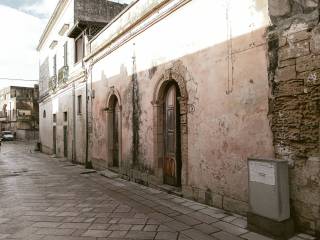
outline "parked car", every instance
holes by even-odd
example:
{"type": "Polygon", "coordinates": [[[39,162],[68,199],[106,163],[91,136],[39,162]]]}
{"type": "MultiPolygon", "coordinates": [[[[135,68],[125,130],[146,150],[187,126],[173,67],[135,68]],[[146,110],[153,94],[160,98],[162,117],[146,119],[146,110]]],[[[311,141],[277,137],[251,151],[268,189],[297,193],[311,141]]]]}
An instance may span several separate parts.
{"type": "Polygon", "coordinates": [[[2,141],[13,141],[15,137],[14,138],[14,134],[10,131],[2,131],[1,135],[2,141]]]}

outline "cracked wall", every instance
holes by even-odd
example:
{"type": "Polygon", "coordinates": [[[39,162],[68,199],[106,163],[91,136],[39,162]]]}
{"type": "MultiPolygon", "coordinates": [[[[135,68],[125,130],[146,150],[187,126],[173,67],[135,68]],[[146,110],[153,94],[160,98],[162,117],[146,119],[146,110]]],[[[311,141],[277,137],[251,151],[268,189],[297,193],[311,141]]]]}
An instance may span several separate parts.
{"type": "MultiPolygon", "coordinates": [[[[272,135],[267,115],[268,111],[268,90],[267,51],[265,34],[268,21],[267,0],[245,0],[241,1],[231,1],[229,6],[226,1],[186,1],[182,6],[180,1],[162,7],[140,22],[121,37],[112,42],[93,59],[92,74],[92,89],[95,93],[92,112],[93,116],[92,159],[94,167],[108,166],[112,160],[107,153],[108,146],[108,121],[105,116],[107,97],[112,89],[118,90],[122,105],[122,159],[120,172],[123,177],[147,184],[163,184],[162,170],[163,150],[161,134],[163,130],[161,122],[163,118],[160,111],[154,109],[161,106],[154,102],[161,79],[175,76],[179,86],[186,91],[188,96],[183,104],[182,134],[187,140],[182,142],[182,192],[186,197],[218,207],[244,214],[248,211],[247,170],[247,158],[255,156],[274,157],[274,150],[272,144],[272,135]],[[132,149],[138,151],[139,166],[133,167],[134,156],[132,149]],[[237,13],[242,11],[244,16],[240,22],[237,13]],[[214,24],[209,28],[201,28],[208,22],[214,24]],[[138,147],[134,147],[134,138],[138,138],[138,147]],[[174,4],[179,5],[175,10],[170,9],[174,4]],[[137,83],[133,82],[132,76],[136,77],[137,83]],[[176,26],[176,30],[171,32],[172,26],[176,26]],[[196,13],[197,18],[189,18],[196,13]]],[[[111,30],[122,24],[126,24],[126,19],[121,19],[95,39],[91,46],[95,46],[109,34],[113,36],[111,30]]],[[[128,14],[134,16],[140,15],[137,3],[128,14]]]]}

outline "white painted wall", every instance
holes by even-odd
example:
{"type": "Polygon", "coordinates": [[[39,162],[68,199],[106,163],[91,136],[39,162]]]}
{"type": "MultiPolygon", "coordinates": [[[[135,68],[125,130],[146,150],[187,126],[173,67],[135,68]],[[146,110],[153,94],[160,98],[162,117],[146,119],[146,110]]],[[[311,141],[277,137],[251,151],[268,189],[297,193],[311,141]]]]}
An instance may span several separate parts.
{"type": "Polygon", "coordinates": [[[135,23],[141,16],[163,1],[142,0],[133,6],[116,21],[104,30],[91,44],[93,62],[92,75],[93,88],[96,94],[93,104],[93,118],[94,124],[92,142],[92,158],[111,162],[107,157],[107,123],[106,114],[103,110],[106,106],[106,97],[112,86],[120,92],[122,107],[122,156],[124,161],[130,162],[132,151],[132,124],[130,112],[132,109],[131,84],[133,69],[137,70],[141,111],[140,140],[140,156],[143,166],[156,171],[157,161],[154,157],[154,126],[152,102],[156,84],[164,73],[178,62],[182,68],[186,69],[185,77],[190,103],[196,110],[188,115],[188,162],[183,163],[187,168],[188,174],[187,185],[204,190],[211,189],[211,191],[227,198],[231,203],[234,198],[241,209],[245,212],[247,197],[247,158],[253,156],[262,156],[273,157],[272,135],[267,117],[268,111],[268,80],[265,30],[269,23],[267,0],[216,0],[194,0],[190,1],[176,0],[169,1],[169,4],[155,11],[137,25],[124,33],[123,28],[135,23]],[[174,11],[174,7],[183,2],[187,3],[174,11]],[[137,65],[133,66],[133,55],[137,65]],[[115,40],[119,33],[122,33],[121,37],[115,40]],[[149,73],[155,67],[154,75],[149,73]],[[159,20],[152,24],[155,19],[159,20]]]}
{"type": "MultiPolygon", "coordinates": [[[[69,81],[69,85],[65,86],[53,93],[39,104],[40,110],[40,141],[44,152],[52,154],[53,146],[53,114],[56,114],[57,118],[56,128],[57,134],[56,145],[58,157],[63,157],[64,151],[63,126],[68,126],[68,157],[70,160],[72,156],[73,136],[73,106],[72,85],[69,81]],[[67,112],[68,116],[68,120],[66,123],[63,119],[63,113],[67,112]],[[43,112],[46,111],[46,118],[43,117],[43,112]]],[[[66,7],[62,11],[52,29],[45,40],[39,52],[39,56],[40,66],[49,57],[49,63],[50,77],[53,77],[53,58],[55,54],[57,57],[57,73],[64,65],[64,44],[68,42],[68,62],[70,79],[80,75],[82,68],[82,63],[75,64],[74,59],[74,39],[69,38],[67,35],[74,25],[74,0],[68,0],[66,7]],[[62,37],[59,32],[64,24],[69,24],[69,28],[62,37]],[[52,41],[58,41],[58,44],[52,49],[49,48],[52,41]]],[[[79,79],[80,83],[76,82],[75,84],[76,100],[78,95],[82,95],[83,103],[83,116],[76,115],[76,125],[75,123],[76,141],[75,145],[77,150],[76,157],[76,161],[84,163],[85,155],[85,101],[85,90],[84,83],[81,83],[81,79],[79,79]]],[[[41,88],[40,91],[40,95],[48,89],[41,88]]]]}
{"type": "MultiPolygon", "coordinates": [[[[50,77],[54,76],[53,71],[53,58],[55,54],[57,57],[57,71],[64,66],[64,45],[67,41],[68,45],[68,65],[71,72],[74,65],[74,39],[68,38],[67,34],[74,25],[74,0],[69,0],[66,7],[63,10],[61,14],[58,18],[52,29],[45,40],[42,47],[39,51],[39,63],[41,66],[48,57],[49,63],[50,77]],[[62,37],[59,33],[64,24],[69,24],[69,28],[62,37]],[[58,41],[58,44],[52,49],[50,49],[50,44],[54,41],[58,41]]],[[[40,95],[48,89],[41,89],[42,84],[40,82],[40,95]]]]}

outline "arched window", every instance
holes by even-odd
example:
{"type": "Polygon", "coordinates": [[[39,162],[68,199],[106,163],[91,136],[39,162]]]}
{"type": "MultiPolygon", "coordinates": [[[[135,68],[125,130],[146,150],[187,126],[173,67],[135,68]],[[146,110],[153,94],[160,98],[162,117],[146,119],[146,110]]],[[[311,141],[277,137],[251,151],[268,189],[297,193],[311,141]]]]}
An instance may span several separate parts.
{"type": "Polygon", "coordinates": [[[44,109],[43,114],[43,118],[46,118],[46,111],[44,109]]]}

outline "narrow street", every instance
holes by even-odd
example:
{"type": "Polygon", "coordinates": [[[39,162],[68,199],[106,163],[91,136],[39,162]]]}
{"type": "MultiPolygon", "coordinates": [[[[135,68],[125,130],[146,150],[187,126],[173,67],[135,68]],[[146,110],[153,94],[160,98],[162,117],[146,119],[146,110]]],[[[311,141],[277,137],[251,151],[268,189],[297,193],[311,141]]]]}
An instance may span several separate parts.
{"type": "MultiPolygon", "coordinates": [[[[264,240],[271,239],[248,231],[245,218],[165,193],[130,182],[119,179],[108,179],[94,172],[89,173],[81,166],[73,165],[68,162],[62,161],[40,153],[33,152],[33,145],[19,142],[7,143],[2,144],[0,159],[0,239],[29,239],[62,240],[81,239],[85,240],[98,239],[158,239],[175,240],[190,239],[199,240],[204,239],[239,240],[243,239],[256,240],[264,240]]],[[[300,234],[292,239],[313,239],[300,234]]]]}

